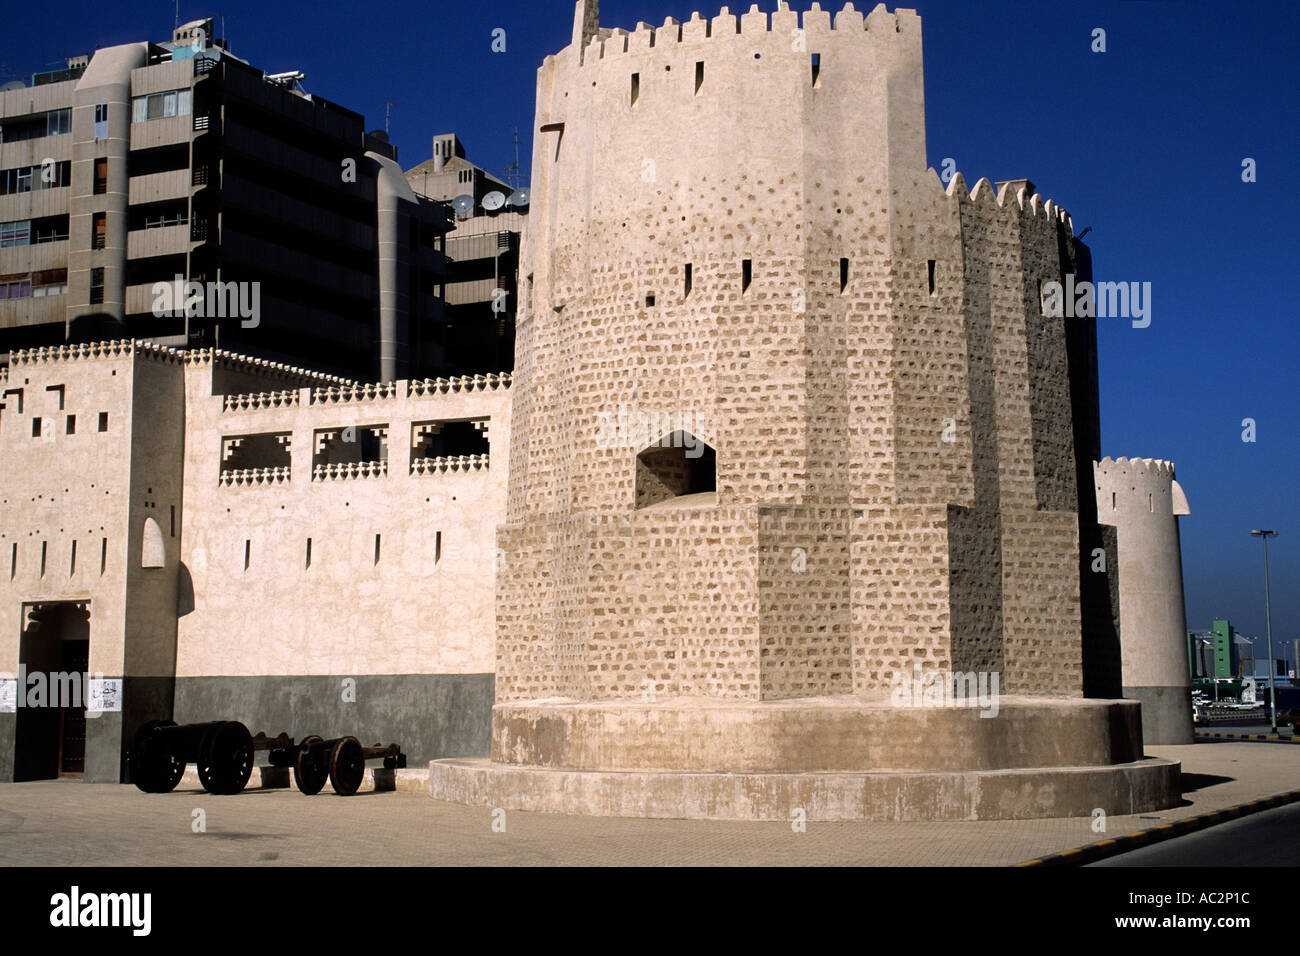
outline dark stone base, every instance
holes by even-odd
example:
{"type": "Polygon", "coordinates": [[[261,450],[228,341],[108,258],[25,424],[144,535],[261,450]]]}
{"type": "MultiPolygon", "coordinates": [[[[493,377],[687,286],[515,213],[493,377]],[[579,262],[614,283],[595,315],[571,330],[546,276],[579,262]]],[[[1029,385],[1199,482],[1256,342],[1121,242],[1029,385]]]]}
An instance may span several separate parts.
{"type": "Polygon", "coordinates": [[[263,731],[271,735],[284,731],[297,739],[313,734],[323,737],[356,736],[364,745],[395,742],[401,745],[409,766],[422,767],[431,760],[449,757],[481,757],[489,755],[494,687],[494,674],[444,675],[417,675],[192,677],[175,680],[174,720],[181,724],[224,719],[242,721],[252,733],[263,731]],[[344,701],[344,681],[350,677],[355,683],[354,701],[344,701]]]}
{"type": "Polygon", "coordinates": [[[1190,744],[1194,742],[1194,723],[1192,717],[1191,691],[1187,686],[1150,687],[1133,687],[1125,686],[1122,693],[1125,698],[1139,701],[1141,705],[1142,730],[1144,745],[1167,745],[1190,744]]]}

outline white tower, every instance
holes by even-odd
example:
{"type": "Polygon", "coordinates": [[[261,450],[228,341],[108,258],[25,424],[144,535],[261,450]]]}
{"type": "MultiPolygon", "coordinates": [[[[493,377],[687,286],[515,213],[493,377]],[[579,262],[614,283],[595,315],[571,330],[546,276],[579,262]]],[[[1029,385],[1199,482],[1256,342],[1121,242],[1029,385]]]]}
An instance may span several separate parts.
{"type": "Polygon", "coordinates": [[[1186,744],[1194,740],[1186,646],[1186,627],[1178,516],[1190,514],[1185,494],[1174,476],[1174,463],[1156,459],[1106,458],[1094,465],[1099,522],[1117,528],[1122,684],[1124,697],[1141,701],[1143,737],[1146,744],[1186,744]]]}

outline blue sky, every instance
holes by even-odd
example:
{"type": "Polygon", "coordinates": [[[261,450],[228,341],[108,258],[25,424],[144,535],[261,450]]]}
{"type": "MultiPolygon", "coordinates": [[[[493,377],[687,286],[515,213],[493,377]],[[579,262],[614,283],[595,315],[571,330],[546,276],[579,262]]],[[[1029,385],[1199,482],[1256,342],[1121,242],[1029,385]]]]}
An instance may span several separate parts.
{"type": "MultiPolygon", "coordinates": [[[[1293,231],[1300,205],[1295,101],[1300,92],[1300,6],[1291,1],[1229,4],[1139,0],[1091,3],[906,0],[923,18],[929,159],[937,169],[950,156],[968,181],[1028,177],[1072,214],[1077,231],[1089,226],[1097,279],[1152,282],[1152,322],[1143,330],[1121,320],[1101,320],[1099,334],[1103,454],[1171,458],[1193,509],[1181,522],[1188,624],[1195,629],[1225,615],[1245,634],[1264,636],[1262,546],[1247,533],[1261,525],[1281,532],[1270,546],[1274,641],[1300,639],[1300,523],[1295,520],[1300,454],[1300,341],[1293,231]],[[1106,29],[1106,53],[1091,52],[1092,30],[1106,29]],[[1242,160],[1255,159],[1257,182],[1242,182],[1242,160]],[[1241,441],[1245,418],[1256,422],[1256,442],[1241,441]]],[[[225,30],[234,52],[269,72],[302,69],[310,90],[365,114],[370,128],[383,128],[385,100],[393,99],[391,133],[406,167],[428,157],[433,133],[456,130],[476,163],[496,171],[514,161],[512,134],[518,125],[523,166],[528,164],[536,67],[571,36],[572,6],[567,0],[520,2],[261,3],[221,0],[206,6],[181,3],[181,21],[226,12],[225,30]],[[506,30],[506,53],[492,53],[492,30],[506,30]]],[[[170,37],[174,8],[170,2],[56,2],[10,6],[0,38],[0,65],[16,75],[61,66],[62,57],[117,43],[170,37]]],[[[626,27],[719,10],[679,0],[603,0],[601,25],[626,27]]]]}

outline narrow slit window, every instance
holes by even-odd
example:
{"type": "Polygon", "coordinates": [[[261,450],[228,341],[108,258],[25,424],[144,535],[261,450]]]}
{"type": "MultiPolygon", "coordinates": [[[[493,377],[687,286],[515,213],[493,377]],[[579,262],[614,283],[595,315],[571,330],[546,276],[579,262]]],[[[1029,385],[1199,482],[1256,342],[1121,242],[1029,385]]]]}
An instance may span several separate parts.
{"type": "Polygon", "coordinates": [[[842,258],[839,260],[840,268],[840,291],[842,295],[847,289],[849,274],[849,262],[848,258],[842,258]]]}
{"type": "Polygon", "coordinates": [[[380,561],[381,545],[381,535],[377,533],[374,539],[374,551],[373,562],[376,566],[380,561]]]}
{"type": "Polygon", "coordinates": [[[175,538],[176,532],[176,512],[175,505],[170,505],[170,536],[175,538]]]}
{"type": "Polygon", "coordinates": [[[742,262],[742,292],[749,290],[752,280],[752,259],[744,259],[742,262]]]}
{"type": "Polygon", "coordinates": [[[1148,502],[1149,512],[1154,512],[1153,494],[1149,493],[1148,496],[1148,502]]]}
{"type": "Polygon", "coordinates": [[[16,575],[16,568],[18,553],[18,546],[17,542],[13,542],[11,550],[11,572],[10,577],[12,581],[16,575]]]}
{"type": "Polygon", "coordinates": [[[820,53],[811,53],[811,77],[813,86],[817,86],[820,72],[820,53]]]}
{"type": "Polygon", "coordinates": [[[697,61],[695,65],[695,93],[698,94],[702,86],[704,79],[704,61],[697,61]]]}
{"type": "Polygon", "coordinates": [[[634,73],[631,75],[630,94],[630,105],[635,105],[639,97],[639,73],[634,73]]]}
{"type": "Polygon", "coordinates": [[[107,546],[107,537],[101,539],[101,558],[100,575],[102,576],[106,570],[107,546]]]}
{"type": "Polygon", "coordinates": [[[71,543],[70,558],[69,576],[75,576],[76,570],[77,544],[76,540],[74,538],[71,543]]]}
{"type": "Polygon", "coordinates": [[[306,540],[305,551],[305,558],[304,569],[310,569],[312,561],[312,540],[309,536],[306,540]]]}
{"type": "Polygon", "coordinates": [[[1112,495],[1112,510],[1117,510],[1117,493],[1113,492],[1112,495]]]}
{"type": "Polygon", "coordinates": [[[245,539],[244,548],[243,568],[246,572],[250,567],[251,549],[251,539],[245,539]]]}
{"type": "Polygon", "coordinates": [[[693,271],[691,263],[686,263],[684,269],[684,295],[689,296],[692,290],[693,282],[693,271]]]}
{"type": "Polygon", "coordinates": [[[41,547],[40,570],[40,575],[42,578],[45,576],[47,560],[48,546],[48,542],[42,541],[41,547]]]}
{"type": "Polygon", "coordinates": [[[928,260],[927,266],[928,274],[928,291],[930,295],[936,295],[936,260],[928,260]]]}
{"type": "Polygon", "coordinates": [[[441,555],[442,535],[441,531],[437,531],[435,535],[435,565],[440,561],[441,555]]]}

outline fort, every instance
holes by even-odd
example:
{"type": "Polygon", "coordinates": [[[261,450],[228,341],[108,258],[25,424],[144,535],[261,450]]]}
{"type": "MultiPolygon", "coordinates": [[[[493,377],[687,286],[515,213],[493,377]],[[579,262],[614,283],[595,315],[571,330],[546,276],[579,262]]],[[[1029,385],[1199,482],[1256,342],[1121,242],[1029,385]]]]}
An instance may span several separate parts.
{"type": "MultiPolygon", "coordinates": [[[[971,819],[1148,812],[1177,802],[1179,766],[1142,748],[1190,735],[1187,677],[1170,663],[1183,647],[1177,516],[1188,512],[1170,464],[1100,457],[1095,319],[1049,315],[1044,284],[1091,277],[1091,259],[1065,212],[1023,179],[942,182],[926,165],[920,19],[910,10],[730,12],[626,30],[600,27],[595,0],[578,0],[571,43],[538,70],[531,211],[521,250],[515,367],[511,374],[364,384],[214,350],[179,351],[136,341],[12,353],[0,416],[0,606],[16,626],[0,632],[0,668],[88,669],[122,680],[122,708],[86,726],[85,779],[120,780],[129,736],[145,719],[238,719],[261,730],[399,739],[436,797],[502,808],[623,815],[774,819],[971,819]],[[990,706],[894,706],[893,689],[956,675],[986,675],[990,706]],[[620,414],[653,427],[634,443],[604,440],[620,414]]],[[[58,771],[65,745],[41,714],[0,714],[0,778],[28,779],[58,771]]]]}

